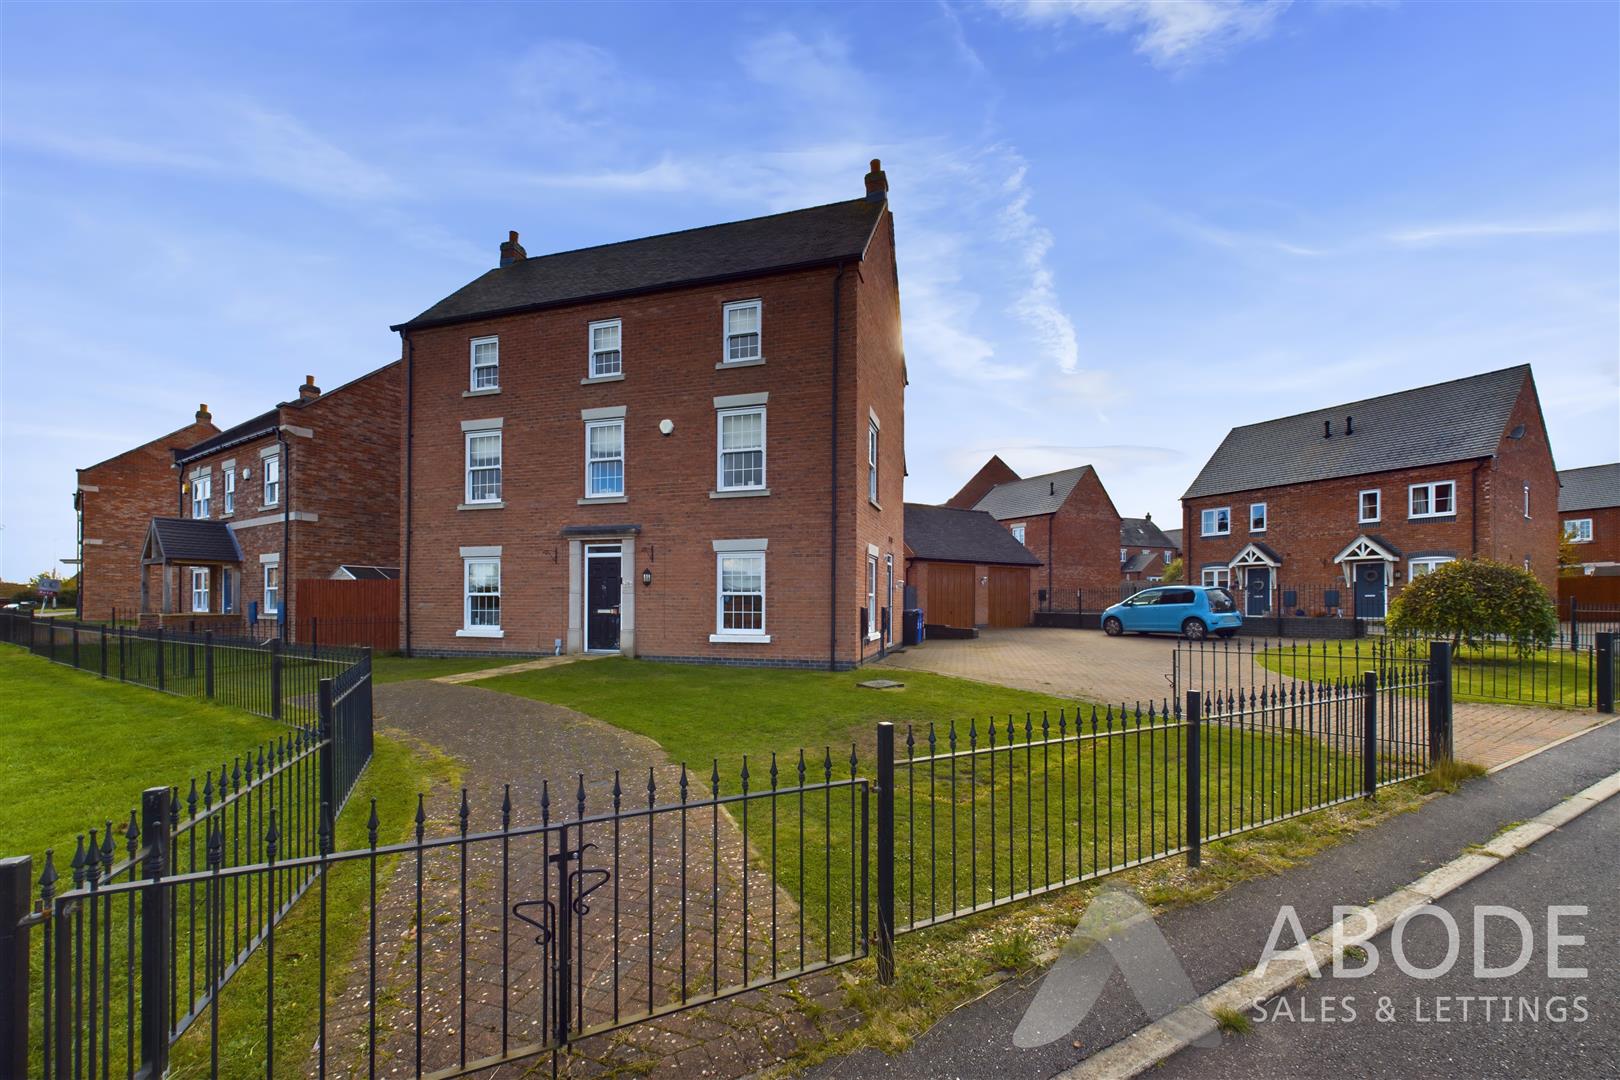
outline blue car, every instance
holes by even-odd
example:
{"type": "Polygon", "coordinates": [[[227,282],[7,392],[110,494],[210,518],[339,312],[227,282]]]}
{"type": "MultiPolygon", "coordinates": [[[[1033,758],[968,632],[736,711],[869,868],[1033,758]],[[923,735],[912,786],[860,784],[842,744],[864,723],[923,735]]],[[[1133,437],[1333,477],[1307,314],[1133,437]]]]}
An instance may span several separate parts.
{"type": "Polygon", "coordinates": [[[1224,588],[1203,586],[1171,585],[1143,590],[1104,611],[1101,624],[1108,636],[1118,636],[1128,631],[1138,633],[1175,633],[1193,640],[1203,639],[1212,634],[1230,638],[1242,624],[1243,619],[1233,598],[1224,588]]]}

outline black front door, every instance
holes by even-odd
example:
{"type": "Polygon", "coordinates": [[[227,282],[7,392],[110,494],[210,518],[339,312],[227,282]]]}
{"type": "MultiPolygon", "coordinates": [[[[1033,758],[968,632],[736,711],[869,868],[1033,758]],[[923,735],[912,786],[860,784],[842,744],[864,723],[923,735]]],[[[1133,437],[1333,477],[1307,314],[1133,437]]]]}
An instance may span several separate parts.
{"type": "Polygon", "coordinates": [[[620,643],[620,609],[622,574],[622,554],[617,545],[592,545],[587,548],[585,593],[586,613],[586,650],[617,651],[620,643]]]}
{"type": "Polygon", "coordinates": [[[1246,604],[1245,615],[1252,617],[1264,616],[1269,610],[1270,569],[1263,567],[1249,567],[1246,572],[1246,604]]]}
{"type": "Polygon", "coordinates": [[[1382,561],[1357,563],[1354,576],[1355,588],[1355,614],[1357,618],[1382,619],[1385,614],[1385,565],[1382,561]]]}

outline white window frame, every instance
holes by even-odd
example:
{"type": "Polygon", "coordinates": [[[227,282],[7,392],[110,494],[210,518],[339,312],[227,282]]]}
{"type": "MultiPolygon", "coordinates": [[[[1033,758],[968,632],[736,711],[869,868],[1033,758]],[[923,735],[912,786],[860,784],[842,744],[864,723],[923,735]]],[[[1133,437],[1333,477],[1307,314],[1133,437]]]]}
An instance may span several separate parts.
{"type": "Polygon", "coordinates": [[[1201,584],[1205,587],[1211,587],[1230,588],[1230,568],[1224,566],[1204,567],[1201,572],[1201,584]]]}
{"type": "Polygon", "coordinates": [[[866,604],[868,615],[866,638],[868,642],[877,640],[880,636],[878,613],[876,608],[878,555],[868,553],[867,566],[868,570],[867,581],[866,604]]]}
{"type": "Polygon", "coordinates": [[[756,363],[763,362],[763,300],[757,299],[731,302],[723,305],[722,314],[722,365],[756,363]],[[731,357],[730,316],[732,312],[752,308],[755,312],[756,330],[753,332],[758,339],[755,352],[752,356],[731,357]]]}
{"type": "Polygon", "coordinates": [[[207,567],[191,567],[191,613],[210,613],[210,582],[211,572],[207,567]]]}
{"type": "Polygon", "coordinates": [[[193,477],[191,490],[192,498],[192,519],[208,519],[212,517],[212,475],[209,471],[200,473],[193,477]]]}
{"type": "Polygon", "coordinates": [[[1204,508],[1201,512],[1201,536],[1205,537],[1230,535],[1230,506],[1204,508]],[[1215,515],[1215,519],[1218,525],[1221,516],[1225,517],[1225,527],[1212,529],[1210,525],[1211,515],[1215,515]]]}
{"type": "Polygon", "coordinates": [[[224,469],[223,476],[223,495],[222,512],[223,516],[229,516],[235,513],[235,501],[237,473],[235,467],[224,469]]]}
{"type": "Polygon", "coordinates": [[[1429,518],[1451,517],[1456,515],[1456,481],[1447,480],[1409,485],[1408,498],[1408,513],[1409,519],[1419,520],[1429,518]],[[1444,487],[1448,492],[1449,509],[1442,511],[1435,510],[1437,492],[1444,487]],[[1425,491],[1427,510],[1420,513],[1414,510],[1416,494],[1419,490],[1425,491]]]}
{"type": "Polygon", "coordinates": [[[1578,519],[1568,519],[1563,522],[1563,535],[1572,543],[1593,543],[1593,518],[1580,518],[1578,519]]]}
{"type": "Polygon", "coordinates": [[[1011,526],[1010,530],[1014,538],[1023,545],[1025,543],[1026,531],[1026,523],[1019,523],[1011,526]]]}
{"type": "Polygon", "coordinates": [[[609,378],[623,375],[623,337],[622,320],[616,318],[588,323],[588,377],[592,379],[609,378]],[[597,331],[611,329],[615,332],[614,347],[610,349],[598,349],[596,342],[597,331]],[[617,356],[611,361],[614,366],[609,370],[604,362],[599,363],[599,358],[608,353],[613,353],[617,356]]]}
{"type": "Polygon", "coordinates": [[[592,499],[619,498],[625,496],[626,480],[626,430],[625,419],[621,417],[586,421],[584,445],[585,465],[585,498],[592,499]],[[618,457],[606,457],[595,460],[602,461],[618,461],[620,465],[619,474],[619,489],[612,491],[593,491],[591,479],[591,433],[598,428],[617,427],[620,432],[618,457]]]}
{"type": "Polygon", "coordinates": [[[1266,533],[1269,522],[1269,511],[1267,502],[1250,503],[1249,510],[1249,526],[1248,530],[1250,534],[1266,533]],[[1260,522],[1259,528],[1255,527],[1256,512],[1257,508],[1260,522]]]}
{"type": "Polygon", "coordinates": [[[1523,508],[1524,518],[1528,520],[1531,518],[1531,486],[1527,481],[1523,486],[1523,498],[1524,506],[1523,508]]]}
{"type": "Polygon", "coordinates": [[[720,409],[716,411],[716,489],[720,491],[744,491],[761,490],[767,487],[767,428],[768,422],[766,405],[720,409]],[[727,484],[726,479],[725,460],[727,453],[752,453],[752,450],[727,450],[724,444],[724,433],[725,417],[739,415],[758,414],[760,421],[760,440],[758,448],[760,455],[760,478],[758,483],[742,484],[727,484]]]}
{"type": "Polygon", "coordinates": [[[715,612],[716,618],[714,634],[710,638],[711,642],[769,642],[766,567],[766,551],[763,547],[734,550],[719,550],[715,552],[715,612]],[[727,559],[744,559],[757,560],[759,577],[760,626],[756,629],[731,629],[726,626],[725,600],[727,595],[752,596],[752,592],[734,592],[729,594],[725,591],[724,566],[727,559]]]}
{"type": "Polygon", "coordinates": [[[885,633],[885,644],[892,646],[894,642],[894,629],[896,621],[893,617],[894,601],[894,558],[893,553],[885,554],[886,584],[887,593],[885,610],[889,612],[889,619],[886,627],[881,628],[885,633]]]}
{"type": "Polygon", "coordinates": [[[499,338],[495,335],[472,338],[469,343],[469,388],[472,392],[499,390],[500,383],[499,338]],[[478,363],[478,350],[481,345],[493,345],[495,349],[495,358],[493,363],[478,363]],[[493,369],[493,381],[481,384],[479,379],[480,369],[493,369]]]}
{"type": "Polygon", "coordinates": [[[1358,492],[1358,516],[1357,520],[1359,524],[1373,524],[1381,522],[1382,503],[1381,494],[1381,489],[1365,489],[1358,492]],[[1366,498],[1372,496],[1374,514],[1366,517],[1365,510],[1366,498]]]}
{"type": "Polygon", "coordinates": [[[263,565],[263,605],[262,614],[269,615],[279,614],[280,582],[280,567],[279,562],[268,562],[263,565]]]}
{"type": "Polygon", "coordinates": [[[1431,573],[1441,565],[1455,561],[1453,556],[1433,556],[1408,559],[1408,581],[1414,581],[1420,577],[1431,573]]]}
{"type": "Polygon", "coordinates": [[[501,503],[504,492],[504,432],[499,428],[480,428],[464,431],[464,502],[469,505],[501,503]],[[477,467],[478,471],[494,471],[496,475],[493,494],[486,492],[481,497],[474,497],[474,470],[471,455],[471,443],[476,438],[492,438],[496,440],[497,452],[497,463],[493,466],[483,465],[477,467]]]}
{"type": "Polygon", "coordinates": [[[868,500],[874,505],[879,505],[879,474],[880,428],[876,420],[869,418],[868,437],[868,465],[869,469],[868,488],[868,500]]]}
{"type": "Polygon", "coordinates": [[[502,576],[501,557],[496,555],[463,556],[463,625],[457,636],[466,637],[488,637],[497,638],[505,636],[502,624],[502,576]],[[471,586],[472,567],[479,564],[492,564],[495,569],[495,588],[493,593],[485,592],[474,593],[471,586]],[[493,595],[495,603],[495,619],[493,623],[473,623],[473,599],[474,595],[484,597],[493,595]]]}
{"type": "Polygon", "coordinates": [[[1120,562],[1123,566],[1129,559],[1129,547],[1120,547],[1120,562]]]}
{"type": "Polygon", "coordinates": [[[280,505],[281,483],[281,455],[277,453],[263,458],[261,463],[263,507],[271,507],[280,505]]]}

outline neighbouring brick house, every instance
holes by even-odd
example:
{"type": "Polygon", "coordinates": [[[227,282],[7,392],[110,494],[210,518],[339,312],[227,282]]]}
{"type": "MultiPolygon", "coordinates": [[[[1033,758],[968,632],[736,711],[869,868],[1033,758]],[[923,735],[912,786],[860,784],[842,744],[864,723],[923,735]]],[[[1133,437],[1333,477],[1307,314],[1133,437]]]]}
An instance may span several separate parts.
{"type": "Polygon", "coordinates": [[[1150,513],[1142,518],[1121,518],[1120,545],[1121,575],[1125,581],[1139,581],[1154,582],[1162,580],[1163,568],[1176,557],[1178,544],[1155,524],[1150,513]]]}
{"type": "Polygon", "coordinates": [[[1561,471],[1558,475],[1560,483],[1558,510],[1564,534],[1569,537],[1586,573],[1620,574],[1620,462],[1561,471]]]}
{"type": "Polygon", "coordinates": [[[81,566],[79,597],[80,617],[95,620],[135,617],[139,606],[142,547],[151,518],[156,514],[179,512],[173,452],[219,433],[205,404],[199,406],[193,423],[89,467],[78,469],[74,505],[77,512],[81,566]]]}
{"type": "Polygon", "coordinates": [[[1524,365],[1232,429],[1183,496],[1183,549],[1190,582],[1232,586],[1247,615],[1384,617],[1390,599],[1405,582],[1455,558],[1481,557],[1526,567],[1551,589],[1556,578],[1558,481],[1531,369],[1524,365]]]}
{"type": "Polygon", "coordinates": [[[1078,601],[1086,610],[1099,610],[1117,601],[1122,578],[1119,554],[1122,520],[1094,468],[1088,465],[1022,479],[997,457],[992,457],[946,505],[985,511],[1004,525],[1044,566],[1031,576],[1032,602],[1038,610],[1071,610],[1078,601]]]}
{"type": "Polygon", "coordinates": [[[852,667],[895,638],[903,582],[904,364],[893,225],[885,175],[874,160],[862,198],[776,215],[531,258],[511,233],[497,267],[395,329],[402,333],[407,385],[403,442],[403,640],[413,653],[617,652],[650,658],[790,666],[852,667]]]}
{"type": "Polygon", "coordinates": [[[251,419],[171,451],[167,498],[126,515],[138,526],[140,564],[131,572],[143,624],[197,625],[270,636],[297,619],[296,580],[330,577],[344,564],[396,566],[398,562],[400,366],[398,360],[324,394],[309,376],[295,398],[251,419]]]}
{"type": "Polygon", "coordinates": [[[931,627],[1028,626],[1032,613],[1032,577],[1042,563],[987,512],[910,503],[905,505],[906,582],[915,588],[916,603],[931,627]]]}

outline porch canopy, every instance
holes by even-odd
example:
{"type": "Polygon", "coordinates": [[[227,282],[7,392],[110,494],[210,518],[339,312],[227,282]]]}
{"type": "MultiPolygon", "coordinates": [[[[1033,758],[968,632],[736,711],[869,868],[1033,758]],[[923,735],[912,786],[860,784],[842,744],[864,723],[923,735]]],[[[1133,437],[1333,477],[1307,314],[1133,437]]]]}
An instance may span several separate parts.
{"type": "Polygon", "coordinates": [[[1333,561],[1341,566],[1347,586],[1352,582],[1352,569],[1350,564],[1358,562],[1379,561],[1392,565],[1399,562],[1402,557],[1401,552],[1386,540],[1374,534],[1361,534],[1335,556],[1333,561]]]}
{"type": "MultiPolygon", "coordinates": [[[[141,611],[151,612],[148,568],[155,566],[162,567],[162,613],[174,613],[173,585],[169,568],[173,566],[207,567],[211,569],[210,578],[216,578],[220,569],[240,566],[243,560],[242,551],[231,529],[222,521],[159,517],[151,521],[141,557],[141,611]]],[[[220,594],[217,585],[211,579],[209,592],[211,597],[220,594]]]]}

